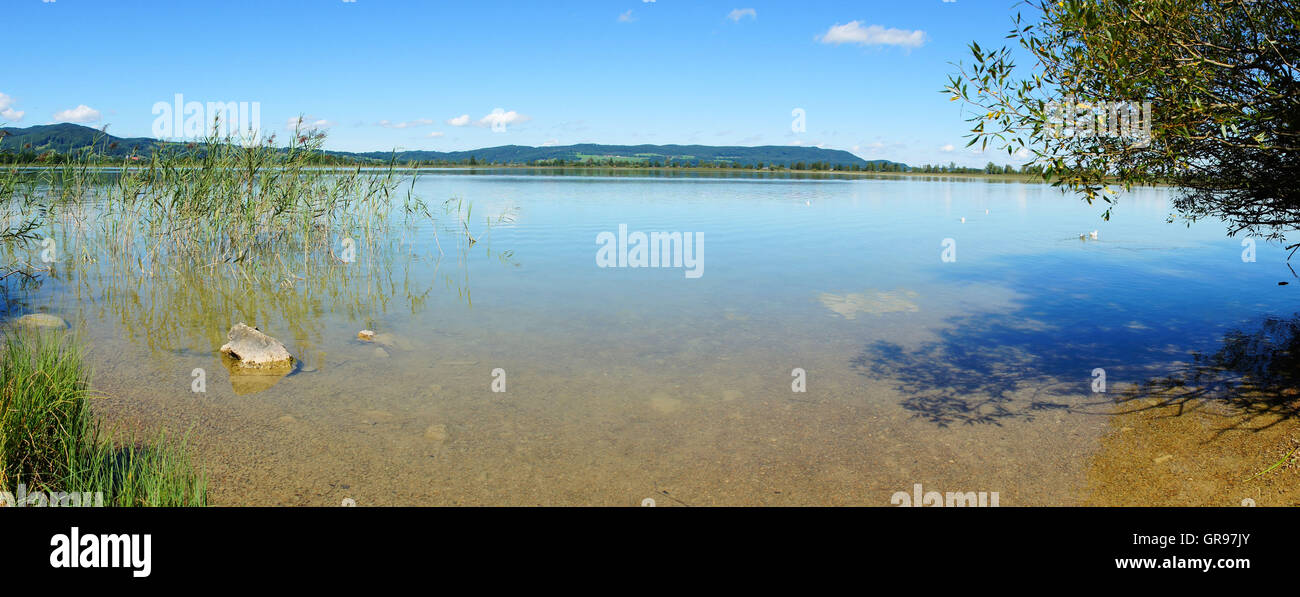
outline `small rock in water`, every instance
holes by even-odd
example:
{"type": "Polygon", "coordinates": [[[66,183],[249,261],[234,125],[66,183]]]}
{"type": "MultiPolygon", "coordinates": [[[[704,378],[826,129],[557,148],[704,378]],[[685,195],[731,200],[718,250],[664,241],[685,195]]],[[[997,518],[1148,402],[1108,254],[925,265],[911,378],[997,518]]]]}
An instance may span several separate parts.
{"type": "Polygon", "coordinates": [[[725,390],[723,393],[723,401],[732,401],[743,397],[743,393],[737,390],[725,390]]]}
{"type": "Polygon", "coordinates": [[[242,368],[254,368],[277,369],[291,367],[294,359],[280,342],[256,329],[241,322],[232,327],[228,334],[228,342],[220,348],[221,352],[237,360],[242,368]]]}
{"type": "Polygon", "coordinates": [[[665,393],[657,392],[650,397],[649,404],[652,409],[657,412],[663,414],[671,414],[680,411],[683,407],[683,401],[672,397],[665,393]]]}
{"type": "Polygon", "coordinates": [[[380,423],[387,423],[391,422],[395,419],[395,415],[387,411],[381,410],[367,410],[362,413],[362,423],[374,425],[380,423]]]}
{"type": "Polygon", "coordinates": [[[358,339],[365,341],[372,341],[375,336],[375,332],[371,330],[360,330],[357,335],[358,339]]]}
{"type": "Polygon", "coordinates": [[[390,355],[384,348],[380,347],[375,347],[373,354],[376,358],[388,358],[390,355]]]}
{"type": "Polygon", "coordinates": [[[67,329],[69,325],[67,321],[57,316],[43,313],[34,313],[22,316],[13,321],[16,326],[39,329],[67,329]]]}
{"type": "Polygon", "coordinates": [[[446,441],[448,434],[447,428],[445,424],[433,424],[428,427],[425,432],[425,436],[426,438],[440,443],[446,441]]]}

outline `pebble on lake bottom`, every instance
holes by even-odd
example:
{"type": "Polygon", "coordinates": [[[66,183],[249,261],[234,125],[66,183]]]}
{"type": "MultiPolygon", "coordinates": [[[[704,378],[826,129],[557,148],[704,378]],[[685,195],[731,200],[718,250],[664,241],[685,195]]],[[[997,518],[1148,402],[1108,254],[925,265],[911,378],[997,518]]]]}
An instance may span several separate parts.
{"type": "Polygon", "coordinates": [[[433,424],[428,427],[425,432],[425,436],[426,438],[440,443],[446,441],[448,434],[447,428],[445,424],[433,424]]]}
{"type": "Polygon", "coordinates": [[[650,397],[649,402],[651,408],[657,412],[664,414],[669,414],[674,413],[682,409],[683,405],[683,401],[679,399],[670,397],[666,394],[660,393],[656,393],[650,397]]]}

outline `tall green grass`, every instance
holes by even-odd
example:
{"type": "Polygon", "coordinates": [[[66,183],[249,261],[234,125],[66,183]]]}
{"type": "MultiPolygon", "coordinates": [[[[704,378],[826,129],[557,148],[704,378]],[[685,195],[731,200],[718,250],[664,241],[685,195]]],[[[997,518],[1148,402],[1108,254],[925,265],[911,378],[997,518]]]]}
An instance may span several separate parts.
{"type": "Polygon", "coordinates": [[[395,158],[382,163],[337,165],[323,148],[325,134],[315,130],[295,130],[287,143],[278,144],[276,138],[218,136],[220,121],[214,121],[209,136],[191,143],[164,143],[149,155],[122,159],[116,166],[96,151],[99,141],[51,167],[26,169],[0,167],[0,267],[29,272],[42,268],[26,251],[33,241],[47,235],[57,242],[64,266],[110,259],[129,265],[138,274],[152,277],[170,274],[178,261],[214,271],[224,268],[247,280],[258,278],[276,283],[310,277],[320,270],[348,262],[339,253],[345,244],[363,255],[374,255],[417,222],[426,223],[441,258],[444,248],[438,232],[451,232],[457,254],[474,246],[493,225],[510,220],[512,214],[483,218],[488,230],[473,233],[471,203],[456,198],[442,203],[441,215],[415,193],[417,173],[398,169],[395,158]]]}
{"type": "Polygon", "coordinates": [[[65,485],[78,491],[103,491],[104,505],[121,507],[142,506],[207,506],[207,482],[192,461],[185,447],[184,438],[174,441],[161,431],[151,442],[138,442],[131,436],[122,442],[115,441],[111,434],[92,443],[92,448],[86,458],[70,471],[65,485]]]}
{"type": "Polygon", "coordinates": [[[0,491],[14,492],[21,483],[29,492],[102,493],[104,506],[201,506],[207,503],[207,479],[191,463],[183,441],[170,441],[161,433],[154,442],[120,441],[105,432],[91,410],[89,376],[78,341],[60,334],[12,331],[5,337],[0,362],[0,491]]]}
{"type": "Polygon", "coordinates": [[[89,403],[88,377],[82,366],[82,356],[74,343],[63,341],[49,333],[16,333],[6,337],[0,359],[0,486],[11,490],[20,482],[35,490],[59,489],[69,474],[71,466],[88,456],[87,438],[93,437],[95,426],[89,403]]]}
{"type": "MultiPolygon", "coordinates": [[[[303,255],[319,249],[330,254],[346,236],[365,244],[385,228],[389,214],[396,212],[399,181],[394,165],[373,170],[357,165],[349,169],[321,168],[323,133],[297,130],[286,147],[276,147],[274,137],[257,143],[213,135],[195,144],[166,146],[144,161],[124,164],[109,188],[82,182],[92,171],[69,166],[62,177],[49,186],[61,190],[60,198],[99,198],[102,219],[120,227],[108,236],[128,241],[143,237],[154,258],[161,252],[178,253],[210,263],[261,260],[269,248],[281,253],[290,248],[303,255]]],[[[426,206],[411,194],[405,195],[401,212],[410,215],[429,215],[426,206]]]]}
{"type": "MultiPolygon", "coordinates": [[[[325,134],[314,130],[298,130],[281,146],[274,136],[265,139],[218,136],[219,122],[215,121],[208,137],[191,143],[166,143],[144,158],[124,158],[115,166],[94,151],[99,143],[72,154],[57,166],[33,169],[0,168],[0,209],[0,239],[31,240],[34,228],[52,224],[69,212],[82,230],[113,241],[108,248],[138,262],[141,268],[155,273],[154,264],[174,255],[208,264],[257,262],[267,266],[291,252],[301,256],[323,253],[331,259],[344,237],[366,245],[387,229],[390,214],[433,218],[426,204],[411,192],[399,193],[400,175],[393,160],[374,168],[360,162],[349,167],[328,166],[329,156],[322,148],[325,134]],[[71,207],[94,205],[93,213],[80,215],[71,207]]],[[[88,246],[79,257],[94,258],[88,246]]]]}

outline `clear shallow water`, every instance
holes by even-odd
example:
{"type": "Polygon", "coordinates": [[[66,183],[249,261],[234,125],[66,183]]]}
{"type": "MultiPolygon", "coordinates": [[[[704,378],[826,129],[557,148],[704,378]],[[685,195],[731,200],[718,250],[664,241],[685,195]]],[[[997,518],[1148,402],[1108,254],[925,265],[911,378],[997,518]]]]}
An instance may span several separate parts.
{"type": "Polygon", "coordinates": [[[1104,367],[1111,389],[1161,375],[1195,350],[1213,350],[1223,333],[1269,314],[1290,316],[1294,303],[1281,249],[1260,243],[1256,263],[1242,263],[1240,240],[1226,239],[1219,223],[1166,224],[1168,190],[1148,188],[1125,195],[1112,223],[1099,220],[1100,211],[1045,186],[972,180],[589,177],[512,174],[420,176],[414,191],[433,202],[457,196],[473,202],[475,246],[457,251],[453,236],[424,227],[402,233],[398,244],[362,245],[356,263],[281,284],[259,285],[183,269],[146,278],[107,266],[57,271],[16,309],[48,310],[72,319],[91,343],[102,412],[129,428],[190,430],[198,457],[210,470],[215,501],[236,504],[449,504],[641,504],[849,504],[888,505],[891,494],[921,482],[929,491],[999,491],[1002,505],[1076,503],[1082,499],[1084,468],[1107,424],[1108,401],[1090,392],[1091,370],[1104,367]],[[632,231],[703,232],[703,276],[689,280],[682,269],[598,268],[596,236],[622,224],[632,231]],[[302,358],[304,369],[271,385],[231,379],[214,350],[235,322],[256,323],[302,358]],[[354,336],[365,327],[381,333],[386,357],[354,336]],[[807,372],[807,392],[791,392],[794,368],[807,372]],[[206,371],[206,393],[190,391],[195,367],[206,371]],[[510,211],[514,221],[485,228],[481,219],[510,211]],[[944,238],[956,241],[956,262],[941,261],[944,238]],[[505,370],[506,392],[491,391],[497,368],[505,370]],[[1100,240],[1081,241],[1078,234],[1095,229],[1100,240]]]}

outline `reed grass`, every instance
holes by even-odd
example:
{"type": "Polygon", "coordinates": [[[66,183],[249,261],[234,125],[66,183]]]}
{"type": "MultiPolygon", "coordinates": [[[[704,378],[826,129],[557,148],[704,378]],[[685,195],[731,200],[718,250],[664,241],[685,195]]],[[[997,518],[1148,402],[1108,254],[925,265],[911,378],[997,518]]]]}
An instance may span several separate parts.
{"type": "Polygon", "coordinates": [[[150,441],[139,441],[133,436],[126,437],[124,441],[117,441],[111,434],[91,443],[92,448],[86,458],[70,471],[65,486],[81,491],[102,492],[105,506],[128,507],[139,506],[162,507],[194,507],[207,505],[207,479],[193,462],[186,446],[186,437],[174,440],[164,432],[160,432],[150,441]]]}
{"type": "Polygon", "coordinates": [[[20,482],[34,489],[58,488],[68,476],[71,465],[87,457],[88,439],[94,435],[94,422],[88,401],[89,393],[88,376],[82,366],[82,358],[76,343],[62,340],[48,333],[24,334],[16,333],[6,337],[0,357],[0,485],[10,489],[20,482]]]}
{"type": "Polygon", "coordinates": [[[153,442],[118,441],[104,429],[91,410],[90,374],[84,364],[82,349],[75,338],[52,332],[38,333],[13,330],[5,337],[0,362],[0,491],[14,492],[20,484],[31,492],[101,495],[103,506],[199,506],[207,504],[206,477],[192,465],[183,441],[175,442],[160,434],[153,442]]]}
{"type": "MultiPolygon", "coordinates": [[[[414,310],[421,308],[435,281],[412,279],[409,259],[400,273],[394,256],[411,254],[404,235],[393,234],[395,226],[428,219],[440,262],[444,246],[437,234],[450,232],[465,286],[446,275],[447,283],[469,300],[466,251],[491,237],[491,227],[511,221],[512,212],[477,223],[472,203],[459,199],[442,202],[439,216],[415,193],[416,173],[402,192],[403,176],[392,159],[381,167],[324,167],[323,133],[298,130],[285,146],[277,146],[275,138],[244,140],[212,135],[195,143],[165,145],[150,155],[111,165],[91,147],[52,168],[0,170],[0,263],[22,266],[24,246],[44,236],[59,246],[59,261],[48,267],[49,277],[67,280],[83,304],[111,310],[129,330],[143,330],[152,349],[166,350],[185,345],[217,345],[234,314],[255,321],[280,320],[296,340],[323,334],[313,313],[323,309],[345,310],[360,318],[375,318],[400,291],[414,310]],[[355,264],[338,255],[348,238],[360,256],[355,264]]],[[[0,491],[24,484],[32,491],[103,492],[105,505],[205,505],[207,482],[188,457],[185,438],[171,439],[161,434],[146,442],[105,432],[90,411],[88,378],[77,342],[68,339],[12,337],[1,343],[0,383],[5,401],[0,422],[0,491]]],[[[509,251],[497,254],[505,262],[511,258],[509,251]]]]}
{"type": "Polygon", "coordinates": [[[167,265],[181,260],[202,265],[221,263],[253,266],[240,275],[265,275],[277,282],[322,262],[342,262],[339,252],[345,238],[366,249],[392,238],[393,225],[427,221],[440,256],[444,253],[439,231],[452,232],[459,253],[473,247],[492,226],[513,219],[512,213],[482,218],[487,230],[473,232],[473,203],[456,198],[441,203],[442,213],[438,216],[414,190],[419,173],[398,168],[395,157],[378,167],[362,163],[322,166],[332,159],[323,149],[324,132],[296,129],[286,145],[278,145],[275,135],[265,139],[219,136],[220,122],[215,120],[208,136],[193,143],[166,143],[149,155],[123,159],[115,165],[95,150],[105,145],[99,140],[53,167],[25,170],[15,167],[0,170],[0,230],[8,223],[14,243],[0,243],[0,259],[12,266],[24,262],[17,250],[46,231],[54,237],[56,224],[71,223],[77,236],[57,239],[85,262],[107,255],[131,263],[142,273],[159,276],[167,265]],[[409,175],[405,194],[399,189],[409,175]]]}

